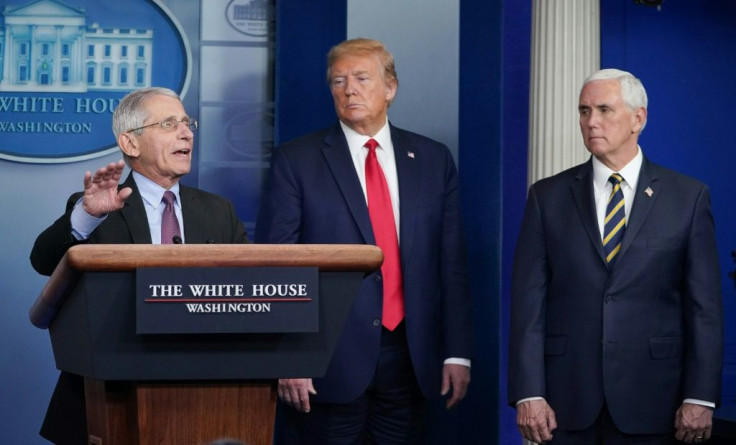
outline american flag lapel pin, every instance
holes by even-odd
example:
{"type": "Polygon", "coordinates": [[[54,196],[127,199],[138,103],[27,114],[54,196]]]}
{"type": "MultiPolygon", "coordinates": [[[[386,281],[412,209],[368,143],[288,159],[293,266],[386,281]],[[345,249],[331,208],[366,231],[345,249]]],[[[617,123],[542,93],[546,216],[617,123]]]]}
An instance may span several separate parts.
{"type": "Polygon", "coordinates": [[[414,159],[415,157],[415,156],[414,152],[410,151],[407,151],[407,156],[410,158],[414,159]]]}
{"type": "Polygon", "coordinates": [[[648,195],[647,196],[651,198],[654,192],[650,187],[647,187],[644,192],[648,195]]]}

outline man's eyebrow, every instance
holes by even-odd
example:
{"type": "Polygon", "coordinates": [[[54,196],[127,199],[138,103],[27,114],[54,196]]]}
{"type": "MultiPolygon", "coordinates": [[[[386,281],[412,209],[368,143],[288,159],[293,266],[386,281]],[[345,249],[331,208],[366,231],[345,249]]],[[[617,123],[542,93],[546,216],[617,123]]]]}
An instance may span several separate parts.
{"type": "MultiPolygon", "coordinates": [[[[174,120],[178,120],[180,119],[176,116],[178,115],[170,115],[159,120],[162,121],[166,121],[174,119],[174,120]]],[[[185,114],[184,113],[184,118],[188,118],[190,116],[188,116],[185,114]]]]}

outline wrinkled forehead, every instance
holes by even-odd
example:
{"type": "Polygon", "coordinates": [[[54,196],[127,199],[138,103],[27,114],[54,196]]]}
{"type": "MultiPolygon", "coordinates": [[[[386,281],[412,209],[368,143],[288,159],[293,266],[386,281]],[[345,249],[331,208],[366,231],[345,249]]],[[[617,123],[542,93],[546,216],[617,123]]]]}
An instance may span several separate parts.
{"type": "Polygon", "coordinates": [[[331,73],[333,77],[337,76],[354,75],[362,73],[381,73],[381,65],[379,57],[373,53],[363,53],[355,54],[351,53],[351,54],[342,55],[334,61],[331,67],[331,73]]]}
{"type": "Polygon", "coordinates": [[[152,95],[144,100],[141,104],[142,109],[148,118],[159,119],[165,119],[169,117],[186,117],[187,114],[180,100],[176,98],[164,95],[152,95]]]}

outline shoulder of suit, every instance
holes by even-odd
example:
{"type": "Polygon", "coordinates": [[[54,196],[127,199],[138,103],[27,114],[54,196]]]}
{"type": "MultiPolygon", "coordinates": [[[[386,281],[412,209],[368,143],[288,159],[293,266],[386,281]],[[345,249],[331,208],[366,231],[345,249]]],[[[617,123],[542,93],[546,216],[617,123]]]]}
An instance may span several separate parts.
{"type": "Polygon", "coordinates": [[[403,138],[408,140],[420,147],[428,147],[447,148],[445,144],[426,136],[407,130],[402,129],[391,125],[391,133],[392,139],[395,143],[403,138]]]}
{"type": "Polygon", "coordinates": [[[648,169],[649,175],[654,178],[660,181],[670,181],[681,184],[684,186],[698,188],[707,187],[705,183],[694,177],[688,175],[663,166],[647,160],[644,165],[644,168],[648,169]]]}
{"type": "Polygon", "coordinates": [[[576,182],[583,179],[592,173],[592,166],[590,161],[572,167],[548,177],[537,180],[534,184],[535,187],[547,187],[549,186],[567,184],[571,182],[576,182]]]}
{"type": "Polygon", "coordinates": [[[189,199],[197,199],[213,201],[221,201],[226,202],[230,200],[223,196],[210,192],[197,188],[180,184],[180,195],[183,201],[189,199]]]}
{"type": "MultiPolygon", "coordinates": [[[[277,149],[286,150],[302,149],[306,146],[317,145],[323,145],[326,139],[335,133],[335,127],[332,127],[305,134],[289,140],[280,145],[277,149]]],[[[341,136],[342,133],[338,125],[337,130],[341,136]]]]}

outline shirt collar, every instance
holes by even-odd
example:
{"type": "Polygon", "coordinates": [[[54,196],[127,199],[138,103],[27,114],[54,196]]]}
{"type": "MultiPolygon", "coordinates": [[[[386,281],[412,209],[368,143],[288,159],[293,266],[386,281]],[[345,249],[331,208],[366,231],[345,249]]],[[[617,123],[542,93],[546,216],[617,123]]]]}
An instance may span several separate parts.
{"type": "Polygon", "coordinates": [[[393,148],[391,140],[390,127],[387,119],[386,122],[382,128],[373,136],[368,136],[360,134],[341,121],[340,124],[349,146],[351,152],[361,149],[369,139],[374,139],[378,142],[380,147],[388,154],[393,154],[393,148]]]}
{"type": "Polygon", "coordinates": [[[635,157],[618,172],[613,171],[605,165],[594,156],[592,157],[593,175],[594,184],[598,190],[605,188],[612,173],[619,173],[623,178],[626,184],[630,187],[635,190],[643,161],[643,153],[640,147],[637,145],[637,153],[635,157]]]}
{"type": "MultiPolygon", "coordinates": [[[[160,205],[164,194],[167,190],[143,175],[133,170],[133,178],[143,199],[151,206],[155,209],[160,205]]],[[[168,190],[173,192],[176,197],[176,206],[181,207],[179,191],[180,187],[178,181],[168,190]]]]}

